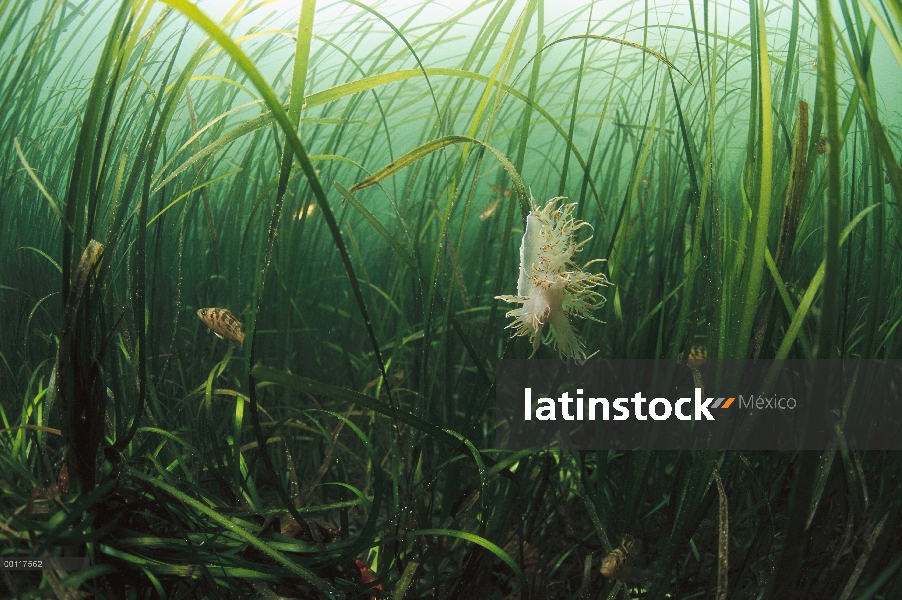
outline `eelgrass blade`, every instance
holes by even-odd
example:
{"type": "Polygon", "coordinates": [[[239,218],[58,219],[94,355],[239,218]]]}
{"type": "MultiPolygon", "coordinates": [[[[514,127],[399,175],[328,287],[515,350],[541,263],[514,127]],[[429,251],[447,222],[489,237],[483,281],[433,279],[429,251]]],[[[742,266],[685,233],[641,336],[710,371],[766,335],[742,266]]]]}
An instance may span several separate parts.
{"type": "MultiPolygon", "coordinates": [[[[301,6],[292,73],[288,111],[286,119],[293,130],[286,134],[295,137],[300,118],[305,92],[316,0],[305,0],[301,6]]],[[[293,162],[293,153],[286,144],[282,155],[275,201],[268,230],[268,239],[261,272],[257,286],[256,304],[253,308],[249,325],[250,347],[248,365],[255,364],[256,345],[256,318],[263,298],[275,241],[279,229],[283,205],[293,162]]],[[[269,455],[265,450],[266,440],[263,435],[258,414],[257,391],[255,379],[249,371],[248,383],[251,421],[260,454],[267,469],[273,478],[277,478],[276,472],[269,455]]],[[[302,519],[282,486],[278,484],[277,489],[283,504],[288,508],[298,525],[302,524],[302,519]]],[[[378,346],[374,347],[378,357],[378,346]]],[[[239,438],[236,432],[236,446],[239,438]]]]}
{"type": "Polygon", "coordinates": [[[501,152],[482,141],[468,136],[452,135],[431,141],[409,152],[351,187],[348,193],[352,193],[379,183],[390,176],[432,153],[453,144],[474,144],[484,147],[494,155],[504,168],[510,178],[523,214],[528,214],[530,209],[525,187],[520,176],[514,166],[501,152]]]}
{"type": "Polygon", "coordinates": [[[151,487],[160,489],[217,523],[221,527],[227,529],[293,573],[314,585],[320,590],[328,594],[334,594],[335,590],[329,583],[289,558],[282,553],[272,548],[253,534],[232,522],[209,507],[161,480],[150,477],[136,470],[128,468],[127,472],[130,476],[143,481],[151,487]]]}
{"type": "Polygon", "coordinates": [[[773,130],[771,84],[767,39],[764,18],[764,4],[756,1],[754,12],[758,37],[757,41],[761,112],[758,148],[760,152],[760,169],[759,194],[753,215],[752,245],[748,275],[744,283],[741,317],[738,329],[734,335],[735,350],[732,354],[736,357],[745,357],[752,340],[752,328],[759,304],[759,295],[763,279],[764,255],[770,221],[770,210],[773,174],[773,130]]]}
{"type": "Polygon", "coordinates": [[[67,298],[59,344],[57,370],[59,374],[58,388],[63,414],[61,427],[65,441],[68,445],[75,474],[82,492],[89,492],[96,483],[96,458],[103,436],[106,397],[99,365],[102,350],[95,349],[93,323],[102,309],[97,302],[94,277],[104,252],[104,245],[92,239],[86,247],[78,264],[67,298]]]}
{"type": "Polygon", "coordinates": [[[729,518],[728,499],[719,472],[715,469],[713,474],[718,493],[718,534],[717,557],[718,562],[717,573],[717,583],[716,600],[726,600],[728,592],[729,548],[729,518]]]}
{"type": "Polygon", "coordinates": [[[826,221],[824,247],[825,251],[825,270],[822,313],[819,326],[820,334],[816,355],[822,358],[832,358],[836,356],[835,342],[840,280],[840,258],[839,254],[841,221],[840,195],[841,193],[839,151],[842,142],[839,133],[839,121],[836,88],[836,52],[832,30],[833,22],[830,4],[825,0],[818,0],[818,43],[819,69],[823,70],[822,81],[818,91],[823,97],[828,142],[833,151],[828,153],[827,171],[828,185],[826,201],[826,221]]]}

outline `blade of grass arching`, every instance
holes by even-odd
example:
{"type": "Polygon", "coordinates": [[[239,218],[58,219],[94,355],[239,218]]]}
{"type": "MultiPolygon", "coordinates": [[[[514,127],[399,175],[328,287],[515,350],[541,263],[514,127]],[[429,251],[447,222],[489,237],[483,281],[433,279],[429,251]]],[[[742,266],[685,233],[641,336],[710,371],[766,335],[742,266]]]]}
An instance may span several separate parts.
{"type": "Polygon", "coordinates": [[[527,583],[526,578],[519,566],[508,553],[498,546],[487,539],[477,535],[462,531],[458,531],[447,529],[423,529],[409,532],[404,534],[411,537],[416,536],[447,536],[465,540],[473,543],[479,545],[493,554],[509,567],[518,580],[519,587],[515,587],[514,591],[526,587],[527,583]]]}
{"type": "MultiPolygon", "coordinates": [[[[583,34],[581,35],[574,35],[561,38],[547,44],[539,51],[542,52],[559,43],[570,41],[585,39],[613,42],[627,47],[631,47],[639,50],[651,56],[666,66],[671,70],[676,72],[688,82],[689,80],[676,66],[663,55],[643,45],[625,39],[608,36],[593,34],[583,34]]],[[[529,60],[534,60],[534,56],[529,60]]]]}
{"type": "MultiPolygon", "coordinates": [[[[387,148],[389,159],[394,161],[394,152],[391,137],[391,131],[386,111],[380,98],[376,91],[372,90],[371,92],[379,114],[380,123],[385,131],[385,141],[387,148]]],[[[357,61],[353,59],[352,55],[335,43],[327,39],[317,37],[316,39],[332,47],[343,56],[344,60],[355,68],[360,73],[362,77],[366,77],[367,73],[364,69],[357,61]]],[[[332,138],[326,147],[334,147],[333,141],[337,141],[341,136],[340,130],[336,130],[332,138]]],[[[375,135],[371,143],[375,143],[375,135]]]]}
{"type": "MultiPolygon", "coordinates": [[[[302,507],[313,493],[318,485],[322,478],[332,466],[332,459],[335,447],[339,436],[345,425],[345,420],[341,420],[329,436],[327,430],[322,433],[326,446],[319,469],[308,479],[303,488],[299,487],[296,495],[293,500],[293,504],[298,508],[302,507]]],[[[350,404],[345,414],[345,418],[354,410],[355,404],[350,404]]]]}
{"type": "Polygon", "coordinates": [[[15,150],[21,162],[27,173],[48,203],[61,224],[71,228],[71,225],[63,220],[63,216],[56,201],[44,186],[26,159],[19,144],[18,139],[13,139],[15,150]]]}
{"type": "Polygon", "coordinates": [[[525,214],[529,212],[529,205],[526,199],[526,189],[517,171],[507,158],[499,151],[481,140],[467,136],[457,135],[451,135],[439,139],[433,140],[409,152],[351,187],[349,192],[353,193],[379,183],[413,163],[438,150],[452,144],[475,144],[489,150],[498,160],[507,172],[510,178],[522,210],[525,214]]]}
{"type": "Polygon", "coordinates": [[[217,181],[241,172],[242,168],[238,168],[217,176],[211,179],[197,185],[180,195],[171,202],[164,208],[150,219],[147,224],[148,227],[155,221],[166,213],[171,208],[176,204],[198,190],[201,190],[207,186],[217,181]]]}
{"type": "Polygon", "coordinates": [[[758,307],[759,294],[763,278],[764,264],[764,252],[770,220],[770,211],[773,171],[773,120],[770,72],[763,3],[758,1],[754,12],[757,17],[758,38],[757,53],[760,76],[759,81],[761,111],[759,139],[760,161],[760,173],[759,196],[754,216],[753,244],[750,264],[743,297],[743,308],[739,328],[733,339],[735,346],[734,357],[746,357],[748,352],[754,320],[758,307]]]}
{"type": "MultiPolygon", "coordinates": [[[[339,85],[310,95],[305,98],[306,110],[332,102],[389,83],[395,83],[421,76],[421,72],[415,68],[372,76],[339,85]]],[[[502,82],[496,81],[492,84],[502,89],[506,95],[510,95],[530,106],[531,110],[541,115],[555,131],[559,137],[567,143],[568,139],[566,131],[550,113],[540,104],[523,93],[502,82]]],[[[489,77],[476,73],[453,68],[431,67],[424,69],[429,76],[447,76],[467,79],[483,83],[492,82],[489,77]]],[[[582,170],[587,168],[587,163],[576,145],[571,144],[570,150],[582,170]]],[[[601,198],[593,179],[590,179],[590,186],[597,201],[601,198]]],[[[603,38],[612,41],[623,42],[614,38],[603,38]]],[[[567,39],[579,39],[583,36],[575,36],[567,39]]],[[[267,114],[266,118],[276,118],[267,114]]]]}
{"type": "Polygon", "coordinates": [[[296,562],[281,552],[271,547],[253,533],[235,525],[230,519],[221,515],[210,507],[157,478],[149,476],[130,467],[125,467],[128,475],[142,481],[151,487],[159,489],[195,511],[203,514],[224,529],[229,531],[255,548],[295,575],[314,585],[321,591],[335,597],[336,592],[331,584],[296,562]]]}
{"type": "Polygon", "coordinates": [[[636,327],[636,330],[629,339],[627,343],[627,347],[632,347],[637,335],[644,327],[657,313],[663,309],[667,301],[668,301],[685,285],[685,280],[673,288],[658,304],[642,317],[642,319],[636,327]]]}
{"type": "MultiPolygon", "coordinates": [[[[537,76],[538,70],[535,64],[539,61],[543,52],[559,43],[582,40],[593,40],[618,43],[623,47],[630,47],[638,49],[651,56],[688,81],[685,75],[670,62],[666,57],[643,45],[619,38],[593,34],[570,36],[558,39],[543,46],[529,59],[513,81],[516,81],[530,63],[534,62],[533,77],[537,76]]],[[[536,110],[542,114],[568,144],[566,152],[568,157],[572,154],[578,161],[583,172],[588,169],[588,162],[583,160],[572,140],[572,135],[568,135],[558,123],[537,104],[536,110]]],[[[530,95],[524,98],[521,93],[515,90],[504,81],[502,82],[495,82],[494,85],[498,85],[504,90],[504,94],[511,94],[532,105],[534,92],[531,88],[530,95]]],[[[594,178],[589,178],[588,182],[592,187],[596,202],[601,206],[600,196],[595,188],[594,178]]],[[[435,69],[428,69],[429,73],[435,69]]]]}
{"type": "MultiPolygon", "coordinates": [[[[174,180],[185,170],[217,152],[245,135],[270,126],[273,120],[272,114],[264,113],[254,118],[246,120],[197,151],[160,181],[155,183],[151,194],[155,194],[165,186],[174,180]]],[[[158,177],[167,170],[178,155],[177,152],[162,168],[158,177]]],[[[205,131],[206,127],[198,131],[197,135],[205,131]]]]}
{"type": "Polygon", "coordinates": [[[356,0],[347,0],[347,2],[356,6],[374,15],[391,28],[394,33],[398,36],[405,45],[419,66],[419,72],[423,75],[430,93],[437,116],[441,124],[441,111],[438,104],[433,87],[429,79],[427,71],[416,52],[401,31],[397,29],[392,22],[376,10],[361,3],[356,0]]]}

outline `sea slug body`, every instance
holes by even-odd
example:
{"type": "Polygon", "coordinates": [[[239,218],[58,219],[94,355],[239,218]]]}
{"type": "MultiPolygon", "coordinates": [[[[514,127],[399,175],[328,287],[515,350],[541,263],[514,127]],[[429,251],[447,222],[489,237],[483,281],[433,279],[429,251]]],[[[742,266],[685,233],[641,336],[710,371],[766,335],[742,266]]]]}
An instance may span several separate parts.
{"type": "Polygon", "coordinates": [[[555,209],[557,202],[564,199],[560,197],[549,200],[544,208],[533,207],[528,216],[520,250],[521,262],[516,296],[506,295],[495,297],[510,303],[518,303],[523,305],[506,313],[514,320],[508,327],[514,329],[514,336],[528,335],[533,347],[533,356],[541,343],[544,324],[549,322],[552,335],[561,358],[586,359],[583,342],[571,327],[569,316],[587,317],[604,303],[606,299],[594,288],[609,285],[604,274],[593,274],[579,268],[573,261],[573,257],[590,238],[578,243],[574,239],[578,230],[589,224],[572,218],[575,202],[555,209]]]}

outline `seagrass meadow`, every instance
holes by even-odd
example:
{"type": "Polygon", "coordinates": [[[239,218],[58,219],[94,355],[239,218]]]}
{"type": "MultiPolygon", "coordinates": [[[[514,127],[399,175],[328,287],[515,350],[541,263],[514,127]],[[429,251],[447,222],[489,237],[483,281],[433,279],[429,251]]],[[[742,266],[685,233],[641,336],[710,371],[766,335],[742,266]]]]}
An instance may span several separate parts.
{"type": "MultiPolygon", "coordinates": [[[[607,282],[586,318],[569,317],[589,356],[675,360],[696,348],[715,358],[902,359],[902,113],[902,4],[897,0],[606,1],[478,0],[470,3],[254,2],[0,0],[0,556],[90,558],[87,570],[0,570],[0,596],[25,598],[610,599],[902,598],[902,455],[858,448],[841,436],[825,451],[784,452],[503,450],[497,446],[493,409],[498,360],[532,356],[529,337],[511,335],[508,297],[517,291],[521,241],[530,210],[563,195],[581,226],[574,263],[607,282]],[[229,309],[243,326],[243,345],[211,335],[196,313],[213,307],[229,309]],[[606,578],[598,569],[626,535],[636,540],[619,554],[631,567],[606,578]]],[[[533,359],[559,359],[547,326],[533,359]]]]}

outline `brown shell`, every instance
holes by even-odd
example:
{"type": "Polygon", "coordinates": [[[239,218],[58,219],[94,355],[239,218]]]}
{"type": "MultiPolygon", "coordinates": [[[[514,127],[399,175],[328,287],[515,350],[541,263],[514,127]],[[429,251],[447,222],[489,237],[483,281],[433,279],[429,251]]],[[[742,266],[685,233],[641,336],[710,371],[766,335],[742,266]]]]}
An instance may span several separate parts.
{"type": "Polygon", "coordinates": [[[602,560],[600,571],[604,577],[612,579],[624,580],[629,576],[634,558],[635,545],[635,541],[632,536],[627,534],[623,539],[620,546],[615,549],[602,560]]]}
{"type": "Polygon", "coordinates": [[[224,308],[202,308],[197,311],[198,316],[202,322],[210,328],[220,338],[227,339],[243,346],[244,336],[240,323],[234,315],[228,310],[224,308]]]}

